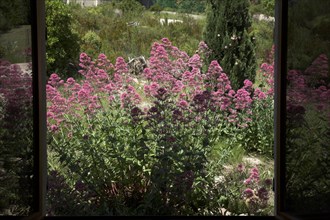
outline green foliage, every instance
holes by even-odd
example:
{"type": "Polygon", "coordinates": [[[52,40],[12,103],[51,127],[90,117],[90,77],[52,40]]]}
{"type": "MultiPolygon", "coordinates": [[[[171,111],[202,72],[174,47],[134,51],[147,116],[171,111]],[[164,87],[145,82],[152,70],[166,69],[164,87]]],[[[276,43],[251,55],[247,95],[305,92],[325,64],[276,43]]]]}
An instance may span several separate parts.
{"type": "Polygon", "coordinates": [[[274,22],[260,21],[255,20],[252,24],[252,35],[255,36],[256,45],[255,52],[257,60],[259,66],[262,62],[266,62],[268,56],[271,49],[274,44],[274,22]]]}
{"type": "Polygon", "coordinates": [[[177,7],[176,0],[157,0],[156,3],[157,3],[164,8],[169,8],[176,9],[177,7]]]}
{"type": "Polygon", "coordinates": [[[177,4],[178,10],[179,12],[188,13],[203,13],[205,10],[206,0],[179,0],[178,2],[177,0],[177,4]]]}
{"type": "Polygon", "coordinates": [[[149,11],[143,9],[141,5],[137,3],[140,7],[133,7],[132,10],[122,11],[116,13],[114,10],[119,8],[118,4],[123,4],[119,7],[122,7],[124,3],[113,2],[110,4],[104,3],[97,7],[89,8],[71,7],[72,13],[75,20],[73,27],[81,39],[89,31],[93,31],[101,38],[101,50],[93,52],[90,47],[86,43],[83,47],[89,47],[92,55],[101,52],[105,54],[113,62],[118,56],[127,57],[134,57],[142,55],[148,58],[150,50],[150,47],[155,40],[165,37],[169,38],[174,43],[181,46],[190,55],[194,54],[196,46],[202,39],[202,34],[203,20],[195,20],[187,15],[178,14],[176,18],[184,22],[161,26],[159,19],[165,17],[161,14],[155,14],[149,11]],[[137,26],[129,25],[135,22],[139,22],[137,26]]]}
{"type": "Polygon", "coordinates": [[[183,13],[203,13],[205,10],[206,0],[157,0],[156,3],[157,4],[158,4],[165,9],[171,11],[177,11],[183,13]]]}
{"type": "Polygon", "coordinates": [[[328,150],[330,135],[330,125],[327,111],[319,111],[312,105],[306,106],[306,112],[301,119],[300,122],[296,122],[289,118],[287,121],[286,143],[287,149],[286,155],[287,155],[286,163],[287,171],[286,175],[287,181],[287,200],[291,210],[305,210],[301,212],[317,213],[318,212],[325,212],[329,204],[329,199],[330,191],[328,186],[329,184],[330,175],[329,171],[330,161],[328,155],[328,150]]]}
{"type": "Polygon", "coordinates": [[[252,14],[263,14],[265,15],[274,17],[275,15],[275,0],[251,0],[251,4],[250,11],[252,14]]]}
{"type": "Polygon", "coordinates": [[[330,2],[326,1],[315,1],[311,5],[309,1],[303,0],[289,6],[289,13],[288,20],[288,59],[288,69],[304,69],[320,54],[325,53],[329,58],[330,54],[330,45],[328,41],[328,32],[330,16],[328,8],[330,7],[330,2]],[[307,4],[310,7],[306,7],[307,4]]]}
{"type": "Polygon", "coordinates": [[[28,215],[31,210],[31,205],[33,201],[33,196],[31,191],[34,182],[33,175],[33,113],[31,93],[31,77],[27,75],[23,75],[19,67],[14,68],[10,68],[10,63],[6,64],[3,60],[0,65],[1,66],[0,75],[0,137],[0,192],[1,196],[0,205],[0,215],[28,215]]]}
{"type": "Polygon", "coordinates": [[[5,99],[3,95],[1,93],[0,95],[0,120],[4,118],[4,114],[5,104],[5,99]]]}
{"type": "Polygon", "coordinates": [[[154,12],[158,12],[158,13],[164,9],[159,3],[157,3],[153,5],[149,8],[149,10],[154,12]]]}
{"type": "Polygon", "coordinates": [[[7,32],[0,35],[0,58],[2,58],[11,62],[12,63],[26,63],[31,61],[31,53],[29,53],[31,50],[31,41],[30,43],[31,35],[31,26],[29,25],[21,25],[20,27],[14,28],[7,32]]]}
{"type": "Polygon", "coordinates": [[[221,189],[222,195],[220,198],[221,203],[224,205],[225,210],[232,214],[230,215],[241,215],[239,214],[258,216],[273,215],[273,206],[269,204],[270,194],[272,190],[271,187],[272,184],[265,184],[265,179],[272,180],[271,171],[262,169],[258,173],[258,180],[247,185],[244,181],[248,180],[249,176],[253,167],[251,164],[247,164],[242,161],[239,163],[233,165],[223,170],[222,174],[223,178],[221,179],[219,185],[225,186],[221,189]],[[264,188],[267,192],[268,199],[266,199],[267,201],[262,202],[259,195],[256,193],[261,189],[259,188],[264,188]],[[249,189],[253,190],[254,196],[250,198],[246,198],[244,195],[244,189],[249,189]],[[256,199],[255,203],[251,203],[251,199],[256,199]]]}
{"type": "Polygon", "coordinates": [[[92,31],[88,31],[84,36],[82,39],[83,44],[81,46],[81,50],[86,53],[93,57],[94,57],[101,53],[100,52],[102,46],[102,42],[101,39],[96,33],[92,31]]]}
{"type": "Polygon", "coordinates": [[[328,168],[330,164],[329,157],[325,156],[328,154],[329,150],[330,127],[325,115],[318,113],[311,105],[306,111],[303,124],[299,125],[290,124],[290,125],[287,131],[287,143],[288,148],[287,157],[287,171],[288,185],[287,183],[288,201],[292,210],[313,210],[313,212],[324,212],[327,208],[329,204],[328,196],[330,195],[328,187],[330,174],[328,168]],[[316,206],[315,201],[318,201],[316,206]]]}
{"type": "Polygon", "coordinates": [[[259,101],[255,101],[252,109],[253,113],[251,118],[252,120],[249,124],[248,128],[244,129],[234,129],[230,132],[231,136],[229,145],[238,146],[244,149],[248,152],[255,152],[259,154],[259,155],[263,155],[269,158],[273,158],[274,152],[274,118],[273,116],[274,112],[274,108],[273,97],[267,97],[267,100],[259,101]]]}
{"type": "Polygon", "coordinates": [[[68,63],[76,63],[78,59],[80,50],[80,40],[77,33],[73,32],[72,26],[73,18],[68,5],[67,5],[60,0],[46,0],[46,30],[47,34],[46,49],[47,69],[48,75],[56,70],[65,73],[68,68],[68,63]]]}
{"type": "Polygon", "coordinates": [[[7,31],[12,28],[17,26],[30,23],[30,1],[28,0],[12,0],[10,1],[0,1],[0,31],[7,31]]]}
{"type": "Polygon", "coordinates": [[[116,4],[116,5],[119,9],[123,11],[124,16],[132,15],[140,15],[144,10],[144,8],[142,4],[135,0],[123,0],[116,4]]]}
{"type": "Polygon", "coordinates": [[[249,32],[251,25],[251,20],[248,9],[249,9],[249,4],[248,0],[231,1],[227,0],[221,1],[216,1],[210,0],[208,4],[209,8],[207,11],[207,22],[204,33],[204,38],[206,43],[213,52],[209,57],[209,61],[213,60],[217,60],[220,64],[224,71],[229,77],[232,83],[232,87],[235,89],[242,87],[245,79],[248,79],[254,83],[256,72],[255,43],[254,38],[249,32]]]}
{"type": "MultiPolygon", "coordinates": [[[[81,181],[93,192],[98,203],[91,202],[88,211],[92,207],[98,215],[188,215],[197,214],[197,207],[203,210],[217,210],[219,204],[211,202],[211,197],[215,195],[212,186],[212,175],[206,173],[206,156],[210,150],[214,135],[204,136],[206,122],[198,123],[192,121],[188,124],[179,123],[173,124],[172,103],[165,101],[157,104],[156,108],[162,111],[163,120],[160,122],[154,117],[149,120],[138,121],[121,108],[115,104],[107,107],[108,111],[101,111],[95,115],[81,118],[71,117],[66,118],[68,125],[52,136],[49,145],[50,151],[57,155],[58,161],[64,169],[59,173],[68,181],[64,182],[68,190],[63,191],[67,198],[69,190],[74,188],[77,182],[81,181]]],[[[68,214],[69,210],[62,210],[60,204],[61,198],[55,197],[53,189],[49,194],[51,208],[57,216],[68,214]]],[[[73,197],[81,206],[78,210],[86,204],[77,197],[73,197]]]]}

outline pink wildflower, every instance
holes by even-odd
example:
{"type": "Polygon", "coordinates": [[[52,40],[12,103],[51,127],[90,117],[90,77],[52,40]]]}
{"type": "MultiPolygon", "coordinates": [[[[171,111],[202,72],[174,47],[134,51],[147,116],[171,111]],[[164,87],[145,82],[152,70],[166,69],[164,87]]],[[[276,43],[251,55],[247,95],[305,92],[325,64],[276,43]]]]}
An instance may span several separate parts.
{"type": "Polygon", "coordinates": [[[253,190],[250,188],[246,188],[248,189],[245,189],[243,193],[246,198],[251,198],[254,194],[253,190]]]}

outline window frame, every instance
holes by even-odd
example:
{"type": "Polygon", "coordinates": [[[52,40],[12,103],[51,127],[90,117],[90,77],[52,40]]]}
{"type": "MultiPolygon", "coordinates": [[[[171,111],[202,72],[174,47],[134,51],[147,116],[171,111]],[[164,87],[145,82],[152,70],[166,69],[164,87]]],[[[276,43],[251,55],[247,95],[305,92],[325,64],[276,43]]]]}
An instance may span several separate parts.
{"type": "MultiPolygon", "coordinates": [[[[33,53],[32,62],[33,68],[34,128],[35,169],[34,171],[37,181],[34,192],[35,203],[33,205],[35,212],[30,215],[27,219],[48,219],[53,217],[46,216],[46,193],[47,171],[47,154],[46,137],[47,133],[46,118],[46,60],[45,56],[46,52],[45,43],[45,0],[31,1],[32,27],[32,49],[33,53]]],[[[275,215],[264,217],[268,219],[297,219],[297,214],[285,212],[285,205],[284,201],[285,191],[285,127],[286,105],[286,74],[281,74],[286,72],[287,45],[288,1],[280,0],[275,0],[275,46],[274,93],[274,155],[275,171],[274,175],[275,207],[275,215]]],[[[300,216],[299,219],[309,219],[309,216],[300,216]]],[[[312,219],[317,219],[314,215],[312,219]]]]}
{"type": "Polygon", "coordinates": [[[25,219],[44,219],[46,212],[46,193],[47,171],[47,150],[46,137],[47,133],[46,118],[46,63],[45,26],[45,1],[40,1],[30,0],[31,16],[31,23],[32,45],[32,74],[33,108],[33,114],[34,116],[33,121],[34,163],[34,178],[35,187],[33,190],[33,200],[32,209],[35,211],[25,219]]]}

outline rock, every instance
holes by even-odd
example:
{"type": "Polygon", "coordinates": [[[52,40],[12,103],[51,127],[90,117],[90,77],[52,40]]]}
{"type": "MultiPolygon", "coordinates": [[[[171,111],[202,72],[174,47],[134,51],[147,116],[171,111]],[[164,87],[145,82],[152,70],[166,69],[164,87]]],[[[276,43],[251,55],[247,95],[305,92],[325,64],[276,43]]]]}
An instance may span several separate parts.
{"type": "Polygon", "coordinates": [[[245,157],[244,156],[243,161],[252,165],[252,166],[259,165],[263,164],[263,163],[260,159],[253,157],[245,157]]]}
{"type": "Polygon", "coordinates": [[[142,73],[145,67],[146,69],[147,65],[147,62],[143,56],[138,56],[140,57],[133,58],[129,58],[128,66],[129,70],[129,73],[133,75],[138,75],[142,73]]]}

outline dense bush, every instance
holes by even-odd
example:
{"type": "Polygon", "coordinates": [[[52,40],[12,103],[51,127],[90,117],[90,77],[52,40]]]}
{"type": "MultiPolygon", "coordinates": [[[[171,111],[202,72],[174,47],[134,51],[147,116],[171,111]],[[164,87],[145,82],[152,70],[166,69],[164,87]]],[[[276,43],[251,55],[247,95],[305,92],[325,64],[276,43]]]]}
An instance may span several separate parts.
{"type": "Polygon", "coordinates": [[[177,3],[178,11],[184,13],[204,13],[206,4],[207,1],[205,0],[197,0],[199,1],[191,0],[178,0],[177,3]]]}
{"type": "Polygon", "coordinates": [[[174,43],[179,45],[191,55],[195,52],[195,45],[202,40],[201,33],[202,33],[203,21],[197,21],[190,17],[183,15],[178,15],[176,19],[184,20],[184,22],[161,26],[160,18],[165,18],[160,14],[155,14],[144,9],[141,5],[138,7],[132,7],[126,10],[125,7],[131,4],[126,5],[125,2],[113,2],[111,3],[104,3],[97,7],[89,8],[82,8],[74,6],[71,7],[72,13],[75,19],[74,28],[81,38],[90,31],[95,32],[101,39],[102,46],[100,51],[94,51],[91,56],[100,52],[104,53],[113,63],[118,56],[129,57],[136,57],[142,55],[146,57],[150,54],[150,47],[154,41],[163,37],[171,38],[174,43]]]}
{"type": "Polygon", "coordinates": [[[325,53],[329,58],[330,54],[330,47],[328,41],[329,19],[330,21],[329,11],[326,9],[330,7],[330,2],[326,1],[316,1],[312,4],[305,0],[300,1],[302,2],[293,2],[289,8],[289,13],[295,16],[288,16],[288,48],[288,68],[290,69],[305,70],[320,54],[325,53]],[[305,5],[309,5],[311,7],[305,7],[305,5]]]}
{"type": "Polygon", "coordinates": [[[156,0],[156,4],[160,6],[164,9],[172,11],[177,11],[183,13],[203,13],[205,10],[206,0],[197,0],[199,1],[193,0],[177,0],[179,1],[173,0],[156,0]]]}
{"type": "Polygon", "coordinates": [[[0,213],[7,215],[27,215],[31,210],[31,206],[33,199],[31,191],[33,184],[33,148],[32,144],[33,138],[32,91],[32,80],[31,76],[23,73],[18,65],[13,65],[6,61],[0,59],[0,176],[1,180],[0,185],[0,192],[1,196],[0,207],[0,213]]]}
{"type": "Polygon", "coordinates": [[[272,191],[273,180],[270,177],[269,173],[265,170],[261,171],[256,165],[254,166],[244,163],[240,163],[232,168],[231,168],[224,172],[222,177],[218,181],[218,185],[224,185],[221,190],[222,194],[221,199],[222,202],[225,206],[225,211],[232,213],[237,213],[243,215],[273,215],[274,210],[272,206],[270,206],[272,191]]]}
{"type": "Polygon", "coordinates": [[[101,38],[93,31],[88,31],[84,36],[82,39],[83,44],[81,45],[81,49],[87,53],[90,54],[91,57],[94,57],[101,52],[102,44],[101,38]]]}
{"type": "Polygon", "coordinates": [[[260,68],[258,75],[260,76],[259,81],[259,88],[255,88],[254,93],[255,100],[254,101],[251,108],[253,112],[251,115],[251,120],[247,129],[243,130],[233,131],[234,137],[230,140],[233,140],[249,152],[257,152],[266,156],[272,158],[274,154],[273,144],[274,138],[274,131],[273,127],[274,111],[274,60],[273,55],[275,54],[270,52],[269,63],[263,63],[260,68]]]}
{"type": "Polygon", "coordinates": [[[163,7],[164,8],[171,8],[176,9],[177,7],[176,0],[156,0],[156,3],[163,7]]]}
{"type": "Polygon", "coordinates": [[[275,0],[250,0],[251,4],[250,10],[252,14],[263,14],[267,16],[271,16],[275,17],[275,0]]]}
{"type": "MultiPolygon", "coordinates": [[[[49,148],[54,157],[50,164],[53,169],[50,174],[61,179],[61,184],[66,184],[66,192],[74,192],[73,199],[77,199],[76,204],[83,206],[90,202],[89,209],[93,209],[93,213],[104,215],[179,215],[221,214],[220,189],[215,186],[215,172],[209,172],[209,156],[212,150],[223,138],[231,138],[230,131],[242,131],[249,128],[254,103],[261,103],[268,95],[263,88],[255,89],[250,81],[246,80],[243,88],[236,91],[231,89],[230,80],[216,61],[211,62],[207,70],[203,70],[203,52],[207,52],[207,46],[201,41],[198,51],[200,55],[196,54],[191,57],[173,45],[168,39],[164,38],[162,42],[153,44],[147,66],[142,75],[136,78],[128,74],[128,67],[123,58],[118,57],[114,66],[103,53],[94,61],[84,53],[80,56],[80,74],[84,77],[79,83],[72,78],[62,81],[58,75],[52,74],[47,84],[49,143],[49,148]]],[[[49,194],[50,204],[50,212],[56,215],[69,214],[70,210],[63,208],[54,193],[61,193],[55,188],[50,188],[49,194]]],[[[258,109],[271,107],[259,104],[258,109]]]]}
{"type": "Polygon", "coordinates": [[[253,35],[250,34],[251,22],[251,18],[249,12],[249,0],[229,1],[231,0],[220,1],[208,0],[207,21],[204,32],[204,39],[212,51],[208,61],[217,60],[231,79],[232,85],[234,89],[241,88],[244,84],[244,80],[248,78],[253,82],[255,82],[256,70],[255,44],[253,35]]]}
{"type": "Polygon", "coordinates": [[[272,53],[272,48],[275,42],[274,41],[274,30],[275,26],[274,22],[264,21],[259,21],[255,18],[252,23],[252,33],[255,38],[255,46],[256,44],[255,50],[257,62],[258,64],[262,64],[264,62],[272,62],[270,61],[269,60],[269,54],[272,53]]]}
{"type": "Polygon", "coordinates": [[[30,1],[24,0],[12,0],[10,1],[1,1],[0,4],[0,31],[7,31],[19,25],[28,24],[30,24],[30,12],[29,14],[30,8],[30,1]]]}
{"type": "Polygon", "coordinates": [[[54,71],[58,71],[67,76],[71,75],[67,72],[69,63],[75,63],[79,56],[80,46],[80,39],[78,36],[78,34],[73,31],[72,26],[73,18],[68,5],[67,5],[61,0],[46,0],[46,36],[47,34],[46,47],[47,71],[48,75],[54,71]]]}
{"type": "Polygon", "coordinates": [[[287,125],[287,136],[286,140],[287,152],[287,171],[286,175],[287,181],[287,201],[291,210],[298,210],[302,213],[318,213],[326,212],[330,206],[329,197],[330,193],[327,187],[329,183],[329,171],[328,167],[330,163],[329,157],[327,156],[330,136],[330,87],[328,58],[325,54],[321,54],[308,68],[303,71],[299,70],[291,70],[288,72],[287,125]]]}

